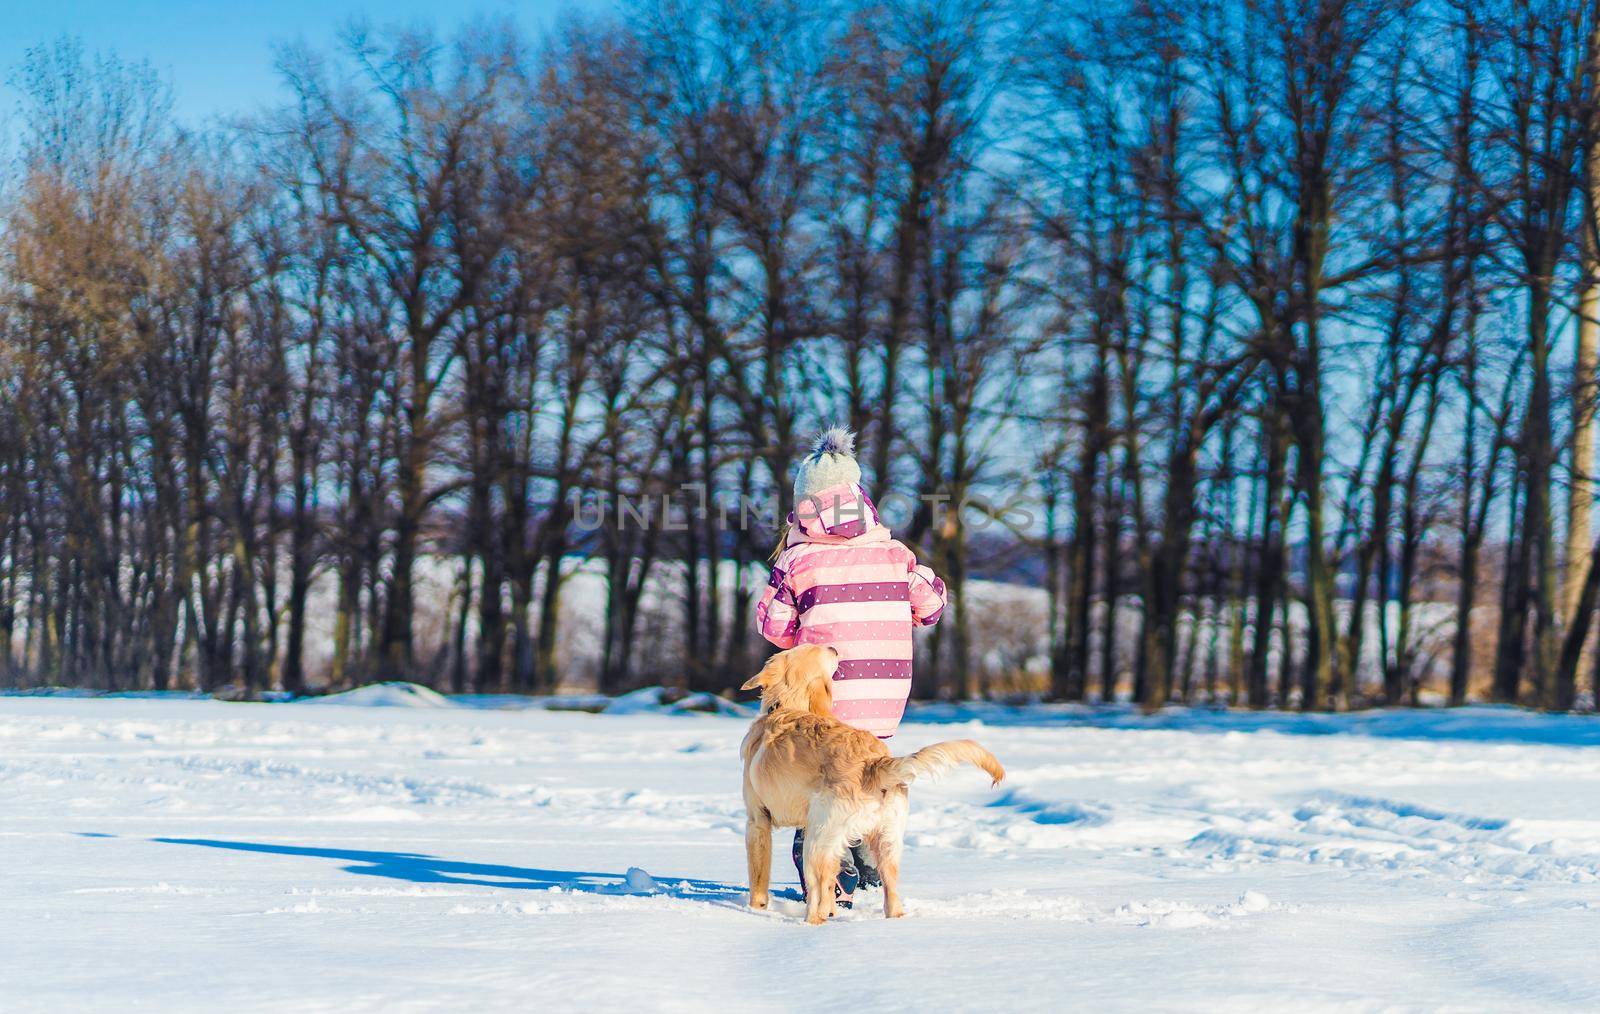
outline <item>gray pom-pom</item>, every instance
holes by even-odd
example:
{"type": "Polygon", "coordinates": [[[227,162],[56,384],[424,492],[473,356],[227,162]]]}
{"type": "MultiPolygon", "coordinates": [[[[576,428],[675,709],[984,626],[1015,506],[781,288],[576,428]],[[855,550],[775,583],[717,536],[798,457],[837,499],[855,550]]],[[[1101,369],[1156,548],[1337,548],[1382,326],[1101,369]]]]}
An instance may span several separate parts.
{"type": "Polygon", "coordinates": [[[824,455],[841,455],[853,458],[855,449],[855,434],[843,427],[832,427],[820,433],[815,440],[811,454],[812,458],[824,455]]]}

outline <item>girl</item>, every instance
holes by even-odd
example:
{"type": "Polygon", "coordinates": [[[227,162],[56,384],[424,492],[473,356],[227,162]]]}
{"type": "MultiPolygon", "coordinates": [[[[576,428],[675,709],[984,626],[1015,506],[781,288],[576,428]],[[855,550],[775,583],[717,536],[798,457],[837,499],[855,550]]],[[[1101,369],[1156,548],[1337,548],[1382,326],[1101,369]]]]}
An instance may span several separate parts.
{"type": "MultiPolygon", "coordinates": [[[[861,471],[854,457],[854,435],[841,427],[822,432],[810,453],[800,461],[794,484],[795,507],[780,537],[768,587],[755,612],[760,633],[781,650],[803,643],[828,644],[839,652],[840,662],[834,678],[834,714],[837,719],[886,739],[893,735],[903,714],[911,686],[914,627],[936,624],[946,603],[945,585],[928,567],[918,565],[914,553],[892,537],[860,483],[861,471]]],[[[864,847],[856,844],[842,860],[837,891],[841,907],[849,908],[858,881],[874,887],[878,879],[864,847]]],[[[797,830],[792,853],[798,870],[801,866],[803,835],[797,830]]]]}

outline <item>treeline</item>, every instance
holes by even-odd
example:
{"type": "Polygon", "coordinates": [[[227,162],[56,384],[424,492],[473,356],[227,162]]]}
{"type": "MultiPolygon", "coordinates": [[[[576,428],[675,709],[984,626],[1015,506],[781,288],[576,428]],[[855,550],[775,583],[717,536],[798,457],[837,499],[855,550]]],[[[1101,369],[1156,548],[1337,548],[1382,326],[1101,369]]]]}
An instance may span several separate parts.
{"type": "Polygon", "coordinates": [[[488,21],[451,36],[353,27],[333,49],[284,49],[272,109],[224,126],[181,125],[150,69],[62,42],[29,53],[0,233],[0,684],[285,689],[403,676],[458,690],[551,691],[560,679],[564,589],[580,560],[603,574],[599,689],[669,678],[714,691],[736,685],[762,650],[748,614],[775,531],[743,520],[742,504],[783,495],[806,436],[836,420],[858,430],[869,485],[908,498],[900,532],[947,581],[953,606],[918,660],[922,695],[998,692],[973,636],[989,619],[970,593],[989,529],[1041,564],[1048,606],[1016,660],[1051,696],[1315,707],[1417,702],[1427,687],[1563,709],[1574,705],[1600,582],[1592,523],[1600,23],[1582,0],[1128,0],[831,2],[646,0],[612,21],[571,23],[536,41],[488,21]],[[419,630],[418,573],[426,564],[454,575],[442,627],[419,630]],[[669,655],[640,629],[651,608],[675,615],[669,655]],[[1454,611],[1446,645],[1417,618],[1424,598],[1454,611]],[[317,609],[331,610],[331,646],[307,645],[317,609]]]}

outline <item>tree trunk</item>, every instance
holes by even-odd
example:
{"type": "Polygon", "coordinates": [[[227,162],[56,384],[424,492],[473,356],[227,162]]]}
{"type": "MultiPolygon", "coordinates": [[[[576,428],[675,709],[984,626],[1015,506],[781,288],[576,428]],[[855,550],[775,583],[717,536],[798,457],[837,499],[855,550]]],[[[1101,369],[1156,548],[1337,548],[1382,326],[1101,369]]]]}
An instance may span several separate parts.
{"type": "MultiPolygon", "coordinates": [[[[1590,193],[1581,233],[1583,279],[1578,308],[1577,341],[1571,397],[1572,425],[1570,448],[1571,480],[1568,491],[1565,569],[1563,580],[1564,601],[1561,621],[1568,627],[1568,643],[1574,631],[1588,631],[1588,616],[1579,617],[1592,558],[1589,549],[1593,539],[1591,516],[1594,484],[1597,367],[1600,363],[1600,263],[1593,219],[1595,203],[1600,197],[1600,140],[1592,143],[1586,157],[1590,193]]],[[[1568,646],[1564,643],[1556,680],[1556,709],[1570,709],[1583,656],[1581,643],[1572,649],[1574,659],[1568,668],[1568,646]]],[[[1596,98],[1600,101],[1600,81],[1596,82],[1596,98]]],[[[1591,41],[1592,50],[1600,50],[1600,43],[1591,41]]],[[[1593,33],[1600,39],[1600,24],[1593,33]]],[[[1600,64],[1600,54],[1590,58],[1600,64]]]]}
{"type": "Polygon", "coordinates": [[[1280,516],[1287,452],[1282,426],[1269,407],[1262,421],[1266,445],[1266,467],[1260,507],[1262,516],[1258,547],[1259,561],[1256,568],[1255,601],[1252,648],[1246,685],[1246,701],[1254,709],[1269,707],[1268,666],[1274,613],[1281,597],[1284,549],[1282,541],[1283,524],[1280,516]]]}

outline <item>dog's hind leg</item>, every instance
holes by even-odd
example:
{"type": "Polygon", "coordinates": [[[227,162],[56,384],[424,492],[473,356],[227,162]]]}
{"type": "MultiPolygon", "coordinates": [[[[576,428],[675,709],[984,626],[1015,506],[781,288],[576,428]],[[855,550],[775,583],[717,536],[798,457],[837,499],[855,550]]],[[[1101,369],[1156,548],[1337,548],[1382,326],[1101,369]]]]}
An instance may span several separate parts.
{"type": "Polygon", "coordinates": [[[770,818],[765,809],[748,811],[745,835],[750,889],[749,906],[762,911],[769,906],[772,841],[772,827],[770,818]]]}
{"type": "MultiPolygon", "coordinates": [[[[843,836],[825,824],[812,822],[806,829],[803,846],[803,861],[807,908],[807,923],[821,924],[836,913],[835,888],[839,870],[839,860],[843,845],[843,836]]],[[[813,802],[813,817],[818,808],[813,802]]]]}
{"type": "Polygon", "coordinates": [[[874,851],[878,862],[878,870],[882,880],[884,892],[884,907],[886,918],[899,918],[905,914],[898,887],[901,856],[900,842],[896,839],[890,841],[889,836],[883,836],[875,845],[874,851]]]}
{"type": "MultiPolygon", "coordinates": [[[[839,869],[839,857],[836,852],[818,852],[808,857],[806,862],[807,922],[814,925],[824,923],[836,913],[837,909],[834,889],[839,869]]],[[[808,839],[807,852],[813,852],[808,839]]]]}
{"type": "Polygon", "coordinates": [[[898,884],[903,847],[903,838],[909,809],[907,800],[902,794],[898,799],[892,800],[884,815],[884,821],[868,838],[868,845],[878,863],[878,870],[883,884],[885,916],[889,918],[898,918],[905,915],[898,884]]]}

